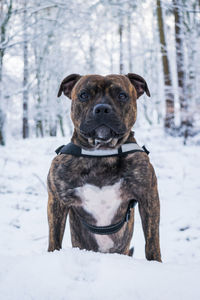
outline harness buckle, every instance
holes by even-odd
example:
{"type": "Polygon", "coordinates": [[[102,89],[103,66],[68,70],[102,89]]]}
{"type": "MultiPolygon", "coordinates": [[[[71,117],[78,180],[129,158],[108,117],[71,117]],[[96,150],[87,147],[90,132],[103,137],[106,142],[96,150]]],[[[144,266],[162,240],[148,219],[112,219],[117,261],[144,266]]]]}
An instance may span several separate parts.
{"type": "Polygon", "coordinates": [[[128,222],[130,219],[130,214],[131,212],[130,207],[127,212],[125,221],[128,222]]]}
{"type": "Polygon", "coordinates": [[[128,222],[130,219],[131,209],[134,208],[137,203],[137,201],[135,200],[131,200],[129,203],[129,204],[125,218],[125,222],[128,222]]]}

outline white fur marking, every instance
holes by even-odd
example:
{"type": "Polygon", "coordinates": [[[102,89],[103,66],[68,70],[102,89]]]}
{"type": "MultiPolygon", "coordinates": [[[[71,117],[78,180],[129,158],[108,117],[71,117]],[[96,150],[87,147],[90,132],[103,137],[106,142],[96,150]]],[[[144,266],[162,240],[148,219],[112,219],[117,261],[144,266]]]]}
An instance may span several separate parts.
{"type": "MultiPolygon", "coordinates": [[[[82,187],[77,188],[76,190],[81,198],[82,200],[83,208],[95,218],[97,226],[105,226],[110,225],[113,218],[121,202],[120,195],[120,187],[121,183],[119,180],[116,184],[99,188],[93,185],[87,184],[82,187]]],[[[99,250],[102,252],[106,252],[113,247],[113,240],[107,235],[101,235],[95,234],[95,237],[99,246],[99,250]]]]}

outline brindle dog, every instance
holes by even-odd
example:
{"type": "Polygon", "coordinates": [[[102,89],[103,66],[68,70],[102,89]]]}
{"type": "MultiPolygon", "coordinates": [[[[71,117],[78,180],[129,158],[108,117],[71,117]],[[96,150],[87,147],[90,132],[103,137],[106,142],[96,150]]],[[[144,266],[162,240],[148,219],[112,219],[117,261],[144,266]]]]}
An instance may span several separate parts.
{"type": "MultiPolygon", "coordinates": [[[[61,249],[67,216],[69,213],[72,247],[108,253],[117,253],[131,255],[130,244],[133,232],[134,218],[134,209],[131,209],[130,221],[125,223],[118,232],[108,235],[99,235],[91,232],[82,224],[81,219],[92,225],[103,226],[115,224],[121,220],[126,213],[128,204],[131,199],[137,200],[145,238],[145,253],[148,260],[161,261],[159,238],[159,228],[160,208],[156,175],[147,155],[145,152],[135,152],[121,157],[117,156],[111,157],[76,157],[72,155],[60,154],[54,158],[48,175],[48,191],[49,195],[48,206],[49,238],[49,245],[48,252],[61,249]]],[[[149,96],[151,96],[146,82],[141,76],[131,73],[127,75],[110,75],[106,76],[94,75],[81,76],[77,74],[73,74],[65,78],[62,82],[58,94],[58,98],[62,93],[72,100],[71,111],[71,117],[74,124],[74,131],[71,141],[83,149],[89,150],[98,149],[115,149],[126,143],[137,143],[131,130],[136,120],[137,107],[136,101],[144,92],[149,96]]]]}

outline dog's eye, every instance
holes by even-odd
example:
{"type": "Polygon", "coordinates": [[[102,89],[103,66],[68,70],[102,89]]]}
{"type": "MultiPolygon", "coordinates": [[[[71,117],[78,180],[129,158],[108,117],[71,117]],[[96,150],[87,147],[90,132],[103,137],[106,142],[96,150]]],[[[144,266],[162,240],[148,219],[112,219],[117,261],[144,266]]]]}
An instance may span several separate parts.
{"type": "Polygon", "coordinates": [[[89,95],[87,91],[82,91],[79,95],[79,97],[78,95],[79,100],[83,102],[88,100],[89,99],[89,95]]]}
{"type": "Polygon", "coordinates": [[[124,92],[120,92],[118,95],[118,99],[123,101],[128,100],[128,95],[124,92]]]}

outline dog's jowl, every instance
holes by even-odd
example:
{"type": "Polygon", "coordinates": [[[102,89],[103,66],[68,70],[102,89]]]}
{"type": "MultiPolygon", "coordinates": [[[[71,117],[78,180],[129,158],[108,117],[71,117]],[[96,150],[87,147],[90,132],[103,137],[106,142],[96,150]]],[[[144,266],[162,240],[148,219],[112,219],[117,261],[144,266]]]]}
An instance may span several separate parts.
{"type": "Polygon", "coordinates": [[[106,76],[94,75],[81,76],[77,74],[70,75],[63,80],[59,88],[58,97],[63,93],[72,100],[71,109],[71,117],[74,124],[74,133],[69,144],[56,150],[58,154],[53,160],[48,177],[48,190],[49,194],[48,207],[49,235],[49,251],[61,249],[67,216],[69,216],[72,245],[77,248],[108,253],[117,253],[131,255],[130,243],[133,234],[134,216],[134,205],[138,203],[145,239],[145,251],[147,259],[161,261],[159,238],[159,227],[160,209],[156,175],[148,157],[146,149],[138,146],[131,130],[136,120],[137,108],[137,99],[144,93],[150,96],[147,84],[141,76],[132,73],[125,75],[110,75],[106,76]]]}

